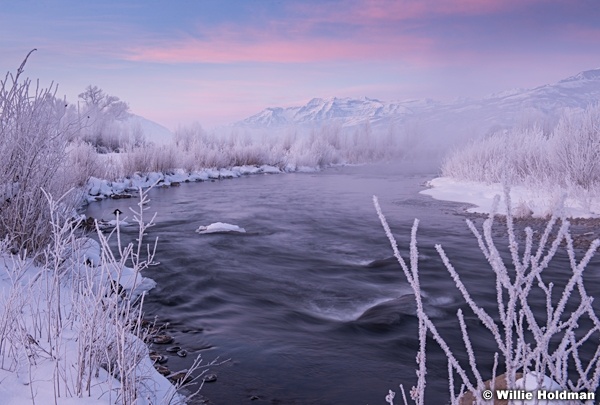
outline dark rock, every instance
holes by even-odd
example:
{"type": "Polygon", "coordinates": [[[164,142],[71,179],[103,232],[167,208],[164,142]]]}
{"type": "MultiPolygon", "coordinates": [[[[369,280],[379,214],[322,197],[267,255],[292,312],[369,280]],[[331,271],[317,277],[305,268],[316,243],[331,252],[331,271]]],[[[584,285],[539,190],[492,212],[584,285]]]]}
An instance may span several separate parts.
{"type": "Polygon", "coordinates": [[[154,368],[162,375],[166,377],[170,375],[171,375],[171,371],[166,367],[158,364],[154,364],[154,368]]]}
{"type": "Polygon", "coordinates": [[[170,380],[176,383],[181,383],[185,384],[190,382],[194,378],[190,375],[188,375],[188,370],[181,370],[181,371],[173,373],[167,376],[166,377],[170,380]]]}
{"type": "Polygon", "coordinates": [[[207,383],[214,382],[217,380],[217,375],[215,374],[206,374],[208,375],[204,376],[203,381],[207,383]]]}
{"type": "Polygon", "coordinates": [[[175,353],[183,349],[179,346],[172,346],[167,348],[166,347],[166,351],[170,353],[175,353]]]}
{"type": "Polygon", "coordinates": [[[159,335],[155,336],[152,338],[152,342],[156,344],[168,344],[173,342],[173,337],[169,335],[166,335],[162,334],[164,335],[159,335]]]}
{"type": "Polygon", "coordinates": [[[168,356],[162,355],[156,352],[151,352],[149,355],[150,359],[155,363],[162,364],[166,363],[168,360],[168,356]]]}

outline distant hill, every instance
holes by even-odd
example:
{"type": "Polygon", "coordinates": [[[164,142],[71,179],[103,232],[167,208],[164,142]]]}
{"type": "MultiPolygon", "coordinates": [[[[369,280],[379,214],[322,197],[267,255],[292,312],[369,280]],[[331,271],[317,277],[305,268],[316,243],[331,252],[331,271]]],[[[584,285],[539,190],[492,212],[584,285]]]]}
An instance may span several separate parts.
{"type": "Polygon", "coordinates": [[[146,141],[154,143],[158,145],[162,145],[170,143],[173,138],[173,133],[165,127],[155,122],[134,114],[130,114],[124,121],[123,124],[131,131],[135,131],[137,128],[141,129],[146,141]]]}

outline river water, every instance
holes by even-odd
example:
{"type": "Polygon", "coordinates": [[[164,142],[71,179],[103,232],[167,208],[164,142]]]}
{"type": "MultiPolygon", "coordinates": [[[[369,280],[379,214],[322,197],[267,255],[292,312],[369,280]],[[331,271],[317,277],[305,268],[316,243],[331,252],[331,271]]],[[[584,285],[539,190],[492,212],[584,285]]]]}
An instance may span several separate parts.
{"type": "MultiPolygon", "coordinates": [[[[408,389],[416,382],[417,324],[409,297],[399,299],[394,305],[384,305],[361,318],[363,311],[385,301],[405,296],[410,290],[398,264],[391,259],[392,251],[373,207],[372,196],[376,194],[406,259],[413,218],[421,219],[418,234],[421,279],[429,314],[461,360],[465,360],[455,313],[464,303],[433,247],[441,243],[477,301],[492,309],[495,302],[495,280],[464,220],[464,205],[438,201],[418,193],[436,173],[407,164],[332,168],[321,172],[246,176],[238,179],[189,184],[150,191],[150,212],[157,212],[156,226],[149,230],[149,238],[159,237],[157,257],[161,264],[144,272],[158,283],[145,302],[146,317],[169,323],[176,344],[190,352],[187,358],[171,356],[167,365],[173,370],[187,368],[199,352],[206,361],[231,359],[210,371],[218,376],[217,382],[206,383],[195,403],[232,404],[382,404],[389,389],[397,391],[400,383],[408,389]],[[247,229],[245,234],[196,234],[196,228],[216,222],[232,223],[247,229]]],[[[442,404],[448,401],[447,360],[432,341],[428,341],[428,382],[425,403],[442,404]]],[[[473,315],[467,320],[482,369],[491,372],[495,344],[473,315]]],[[[87,215],[107,219],[116,207],[127,213],[134,200],[108,200],[89,205],[87,215]]],[[[134,235],[134,231],[125,229],[124,234],[134,235]]]]}

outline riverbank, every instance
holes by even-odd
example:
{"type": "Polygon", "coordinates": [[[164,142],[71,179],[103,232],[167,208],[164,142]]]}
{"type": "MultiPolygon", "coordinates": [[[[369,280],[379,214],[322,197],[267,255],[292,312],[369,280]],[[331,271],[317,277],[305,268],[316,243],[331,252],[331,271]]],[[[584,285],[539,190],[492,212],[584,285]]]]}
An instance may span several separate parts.
{"type": "Polygon", "coordinates": [[[165,173],[159,172],[135,173],[122,179],[112,181],[91,177],[84,188],[84,202],[90,203],[107,198],[127,198],[131,197],[130,193],[153,186],[163,187],[178,186],[182,183],[209,181],[236,178],[247,175],[268,174],[277,174],[291,172],[316,172],[321,169],[304,166],[289,166],[284,169],[270,165],[246,165],[227,168],[209,168],[197,171],[186,171],[179,169],[165,173]]]}
{"type": "Polygon", "coordinates": [[[99,243],[89,238],[75,236],[70,231],[66,238],[57,238],[55,256],[48,250],[34,259],[9,252],[9,245],[5,242],[0,245],[0,394],[3,404],[19,405],[32,404],[103,404],[128,403],[133,398],[139,405],[162,404],[184,404],[184,397],[178,394],[174,386],[154,369],[144,339],[148,332],[132,322],[139,317],[137,308],[131,302],[142,299],[145,293],[156,285],[154,281],[141,275],[138,267],[126,267],[122,261],[109,260],[110,253],[104,252],[99,243]]]}
{"type": "MultiPolygon", "coordinates": [[[[600,199],[587,195],[578,195],[570,194],[558,187],[552,190],[545,190],[541,188],[530,188],[522,186],[515,186],[510,189],[511,211],[515,218],[538,218],[547,219],[551,217],[553,213],[561,211],[565,218],[593,219],[600,218],[600,199]]],[[[499,183],[489,183],[459,180],[448,177],[439,177],[425,183],[429,188],[420,192],[437,200],[458,202],[474,205],[466,210],[469,213],[489,214],[493,209],[495,197],[499,197],[496,213],[505,216],[507,207],[505,200],[503,185],[499,183]]]]}

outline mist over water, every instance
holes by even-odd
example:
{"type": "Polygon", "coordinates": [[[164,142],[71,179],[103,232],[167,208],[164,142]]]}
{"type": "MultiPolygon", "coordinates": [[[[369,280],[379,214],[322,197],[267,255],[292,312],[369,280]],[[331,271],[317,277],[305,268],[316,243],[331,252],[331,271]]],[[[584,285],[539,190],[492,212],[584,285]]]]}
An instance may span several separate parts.
{"type": "MultiPolygon", "coordinates": [[[[168,322],[176,344],[190,351],[187,358],[172,356],[167,364],[172,370],[187,368],[199,352],[206,361],[216,358],[232,360],[210,371],[218,375],[217,382],[205,384],[201,394],[215,404],[248,403],[254,395],[256,404],[382,404],[389,388],[396,391],[401,382],[408,390],[415,382],[415,357],[418,349],[417,324],[409,288],[398,264],[391,258],[392,251],[372,205],[372,196],[376,194],[406,259],[413,218],[421,219],[418,234],[421,279],[428,313],[453,347],[462,347],[455,311],[464,304],[433,247],[440,242],[478,301],[493,309],[496,294],[490,270],[463,220],[461,204],[440,202],[419,194],[425,181],[437,175],[427,163],[335,167],[315,174],[259,175],[150,191],[151,212],[158,211],[156,226],[150,229],[149,238],[159,237],[157,259],[162,263],[143,274],[156,280],[159,285],[151,291],[144,306],[147,317],[158,316],[160,322],[168,322]],[[245,227],[247,234],[196,234],[195,228],[215,222],[225,222],[245,227]]],[[[446,358],[432,341],[428,341],[428,368],[427,403],[446,403],[448,395],[446,358]]],[[[491,371],[495,344],[473,316],[466,317],[482,367],[491,371]]],[[[105,218],[117,207],[126,213],[133,200],[108,200],[90,206],[86,214],[105,218]]],[[[458,358],[466,361],[464,349],[456,350],[458,358]]],[[[126,237],[135,238],[134,230],[125,230],[126,237]]]]}

